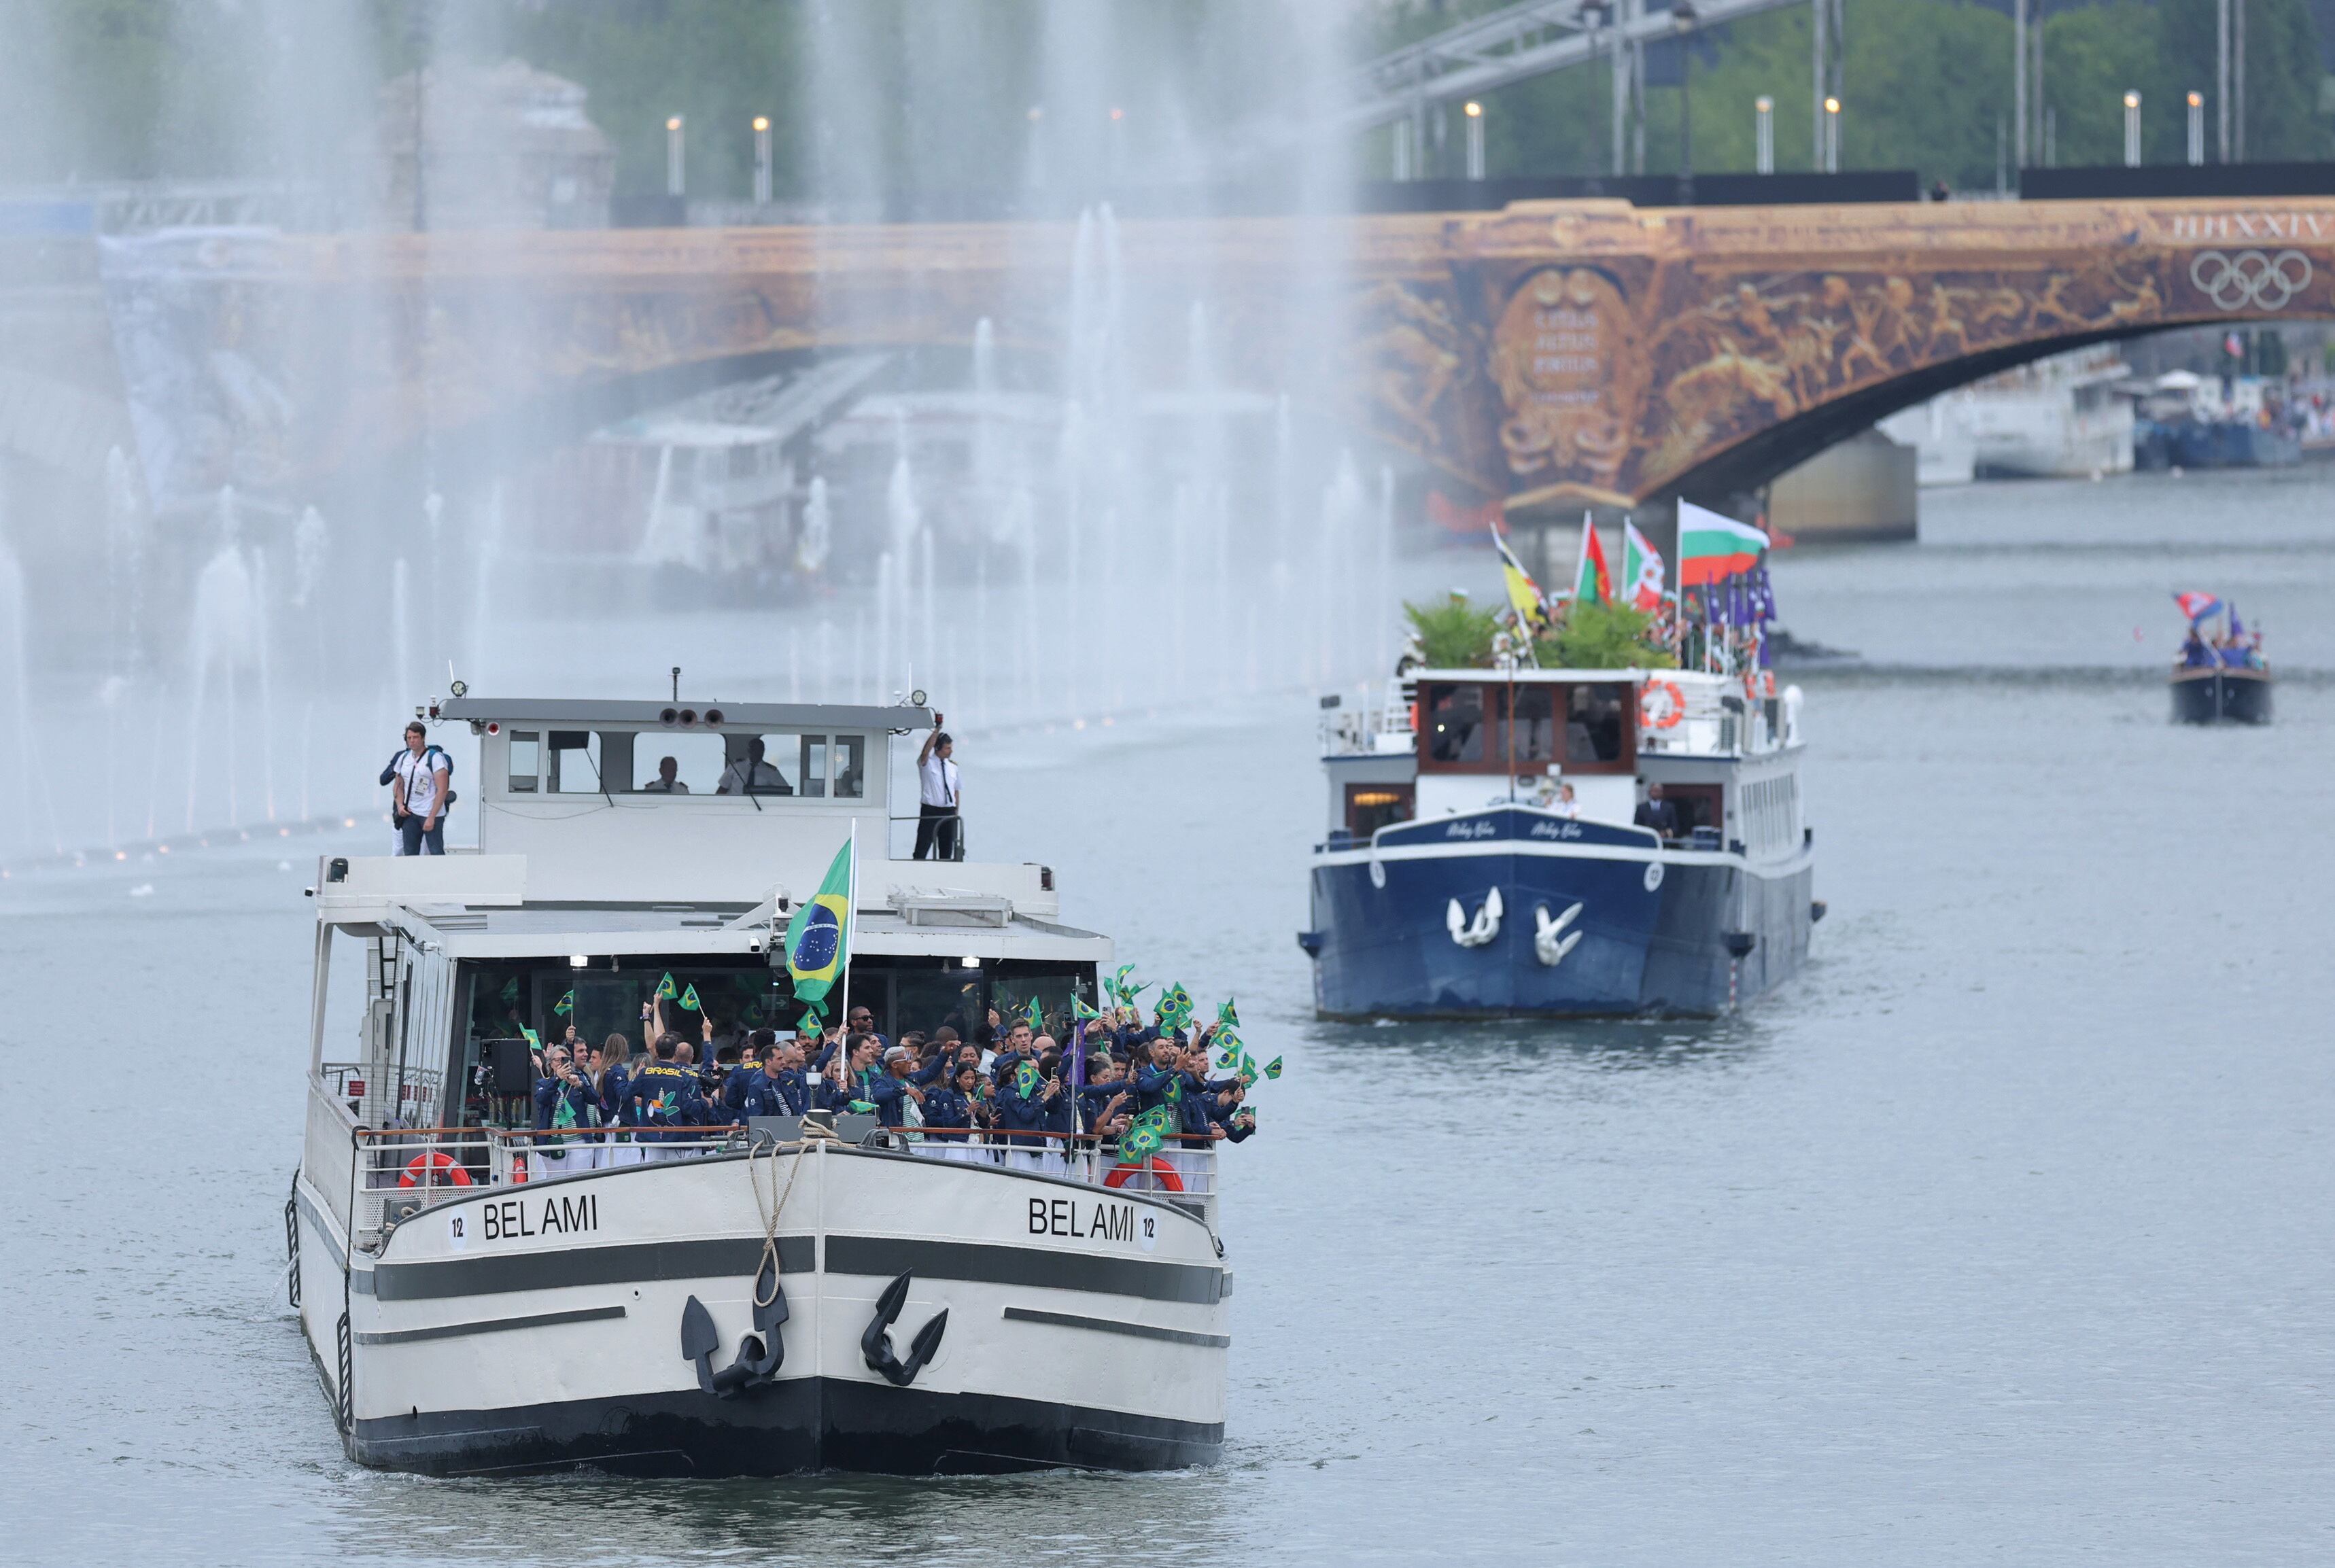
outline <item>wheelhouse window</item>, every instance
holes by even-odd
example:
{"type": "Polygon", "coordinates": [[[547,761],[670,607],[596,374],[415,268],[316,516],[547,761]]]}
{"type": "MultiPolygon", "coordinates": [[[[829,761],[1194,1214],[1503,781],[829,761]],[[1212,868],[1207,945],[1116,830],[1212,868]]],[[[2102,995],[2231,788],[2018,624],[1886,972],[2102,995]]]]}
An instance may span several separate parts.
{"type": "Polygon", "coordinates": [[[545,789],[547,793],[598,794],[603,792],[600,737],[591,731],[549,731],[545,789]]]}
{"type": "Polygon", "coordinates": [[[726,764],[722,735],[714,732],[654,731],[635,737],[634,788],[636,791],[658,794],[712,795],[720,782],[726,764]],[[664,780],[664,763],[668,757],[674,762],[673,776],[670,785],[664,780]]]}
{"type": "Polygon", "coordinates": [[[1581,683],[1569,687],[1565,762],[1569,767],[1584,765],[1630,765],[1633,759],[1632,685],[1625,682],[1581,683]]]}
{"type": "Polygon", "coordinates": [[[1484,761],[1487,724],[1483,686],[1467,685],[1430,685],[1423,691],[1421,740],[1429,763],[1459,767],[1484,761]]]}
{"type": "Polygon", "coordinates": [[[540,731],[512,731],[509,742],[508,789],[512,794],[534,793],[538,792],[541,759],[540,731]]]}
{"type": "Polygon", "coordinates": [[[1428,771],[1505,773],[1510,770],[1538,772],[1554,761],[1570,770],[1587,773],[1627,771],[1634,765],[1634,696],[1631,682],[1504,682],[1423,686],[1420,700],[1420,765],[1428,771]]]}

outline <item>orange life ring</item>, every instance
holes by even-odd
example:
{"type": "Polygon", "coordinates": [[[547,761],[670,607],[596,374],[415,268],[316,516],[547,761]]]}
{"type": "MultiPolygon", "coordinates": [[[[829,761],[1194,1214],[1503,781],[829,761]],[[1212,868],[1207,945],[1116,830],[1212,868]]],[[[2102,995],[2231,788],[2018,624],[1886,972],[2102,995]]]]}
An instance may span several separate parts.
{"type": "Polygon", "coordinates": [[[441,1150],[432,1150],[414,1157],[404,1169],[399,1184],[402,1188],[421,1186],[469,1186],[473,1183],[462,1165],[441,1150]],[[443,1182],[436,1179],[441,1173],[445,1176],[443,1182]]]}
{"type": "Polygon", "coordinates": [[[1684,709],[1683,692],[1676,682],[1666,679],[1648,681],[1641,694],[1641,721],[1648,728],[1660,731],[1674,728],[1682,719],[1684,709]],[[1659,712],[1652,710],[1651,700],[1659,695],[1664,699],[1664,704],[1659,712]]]}
{"type": "Polygon", "coordinates": [[[1186,1190],[1176,1169],[1155,1155],[1148,1157],[1142,1166],[1122,1162],[1107,1174],[1104,1184],[1108,1188],[1118,1189],[1134,1176],[1148,1170],[1162,1190],[1182,1193],[1186,1190]]]}

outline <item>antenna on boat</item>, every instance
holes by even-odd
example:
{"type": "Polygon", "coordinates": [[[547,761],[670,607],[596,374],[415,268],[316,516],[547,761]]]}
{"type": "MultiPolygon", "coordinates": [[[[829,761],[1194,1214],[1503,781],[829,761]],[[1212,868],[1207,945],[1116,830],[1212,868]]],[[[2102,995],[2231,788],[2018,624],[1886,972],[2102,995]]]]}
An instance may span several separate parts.
{"type": "Polygon", "coordinates": [[[678,701],[678,682],[683,669],[679,666],[672,666],[671,671],[673,688],[673,699],[677,704],[678,701]]]}

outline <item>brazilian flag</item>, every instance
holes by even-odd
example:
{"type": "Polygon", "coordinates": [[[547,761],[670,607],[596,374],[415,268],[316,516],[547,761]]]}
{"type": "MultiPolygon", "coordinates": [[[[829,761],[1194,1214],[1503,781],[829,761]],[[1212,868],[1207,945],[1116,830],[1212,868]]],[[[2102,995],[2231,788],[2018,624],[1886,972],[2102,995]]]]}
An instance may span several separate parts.
{"type": "Polygon", "coordinates": [[[1071,998],[1071,1011],[1074,1021],[1081,1023],[1098,1021],[1103,1016],[1100,1011],[1087,1004],[1074,994],[1071,998]]]}
{"type": "Polygon", "coordinates": [[[700,1001],[693,984],[686,985],[679,1001],[679,1006],[684,1010],[692,1011],[702,1011],[700,1001]]]}
{"type": "Polygon", "coordinates": [[[1161,1108],[1155,1108],[1135,1119],[1120,1140],[1119,1150],[1122,1162],[1139,1165],[1164,1147],[1170,1122],[1168,1113],[1161,1108]]]}
{"type": "Polygon", "coordinates": [[[1283,1058],[1277,1057],[1267,1063],[1263,1070],[1264,1077],[1269,1079],[1277,1079],[1283,1073],[1283,1058]]]}
{"type": "Polygon", "coordinates": [[[1258,1070],[1253,1060],[1245,1050],[1240,1053],[1237,1076],[1239,1082],[1245,1087],[1253,1085],[1257,1079],[1258,1070]]]}
{"type": "Polygon", "coordinates": [[[1158,1008],[1158,1015],[1163,1025],[1174,1028],[1187,1027],[1193,1020],[1194,1003],[1187,991],[1178,982],[1164,993],[1158,1008]]]}
{"type": "Polygon", "coordinates": [[[848,840],[836,856],[818,893],[796,911],[786,932],[786,959],[796,999],[816,1009],[839,978],[848,962],[848,932],[852,918],[855,841],[848,840]]]}
{"type": "Polygon", "coordinates": [[[1245,1057],[1244,1043],[1235,1030],[1229,1025],[1220,1025],[1213,1039],[1220,1049],[1215,1064],[1220,1069],[1228,1069],[1245,1057]]]}
{"type": "Polygon", "coordinates": [[[1043,1079],[1040,1069],[1033,1063],[1025,1060],[1017,1065],[1015,1078],[1016,1090],[1025,1098],[1037,1094],[1042,1086],[1043,1079]]]}
{"type": "Polygon", "coordinates": [[[575,992],[571,989],[557,1002],[553,1010],[557,1016],[567,1016],[572,1012],[575,1003],[575,992]]]}
{"type": "Polygon", "coordinates": [[[1239,1022],[1234,1000],[1228,997],[1218,1010],[1217,1021],[1221,1028],[1226,1031],[1236,1030],[1239,1022]]]}
{"type": "Polygon", "coordinates": [[[532,1048],[540,1049],[541,1041],[536,1031],[526,1025],[520,1024],[520,1033],[529,1043],[532,1048]]]}
{"type": "Polygon", "coordinates": [[[661,980],[654,993],[654,999],[662,1001],[676,999],[677,990],[673,976],[667,972],[661,980]]]}

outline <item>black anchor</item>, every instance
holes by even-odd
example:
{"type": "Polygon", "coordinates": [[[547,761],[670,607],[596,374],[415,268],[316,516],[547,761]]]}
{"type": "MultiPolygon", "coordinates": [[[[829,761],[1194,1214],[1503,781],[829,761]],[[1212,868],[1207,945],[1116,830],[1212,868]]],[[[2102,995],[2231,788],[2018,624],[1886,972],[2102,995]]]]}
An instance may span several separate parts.
{"type": "Polygon", "coordinates": [[[708,1311],[693,1294],[686,1301],[681,1325],[683,1355],[696,1363],[701,1390],[724,1398],[772,1379],[783,1358],[783,1343],[778,1329],[791,1315],[777,1274],[775,1260],[767,1255],[756,1278],[752,1312],[753,1331],[742,1339],[736,1360],[718,1373],[712,1370],[712,1357],[719,1346],[719,1334],[708,1311]]]}
{"type": "Polygon", "coordinates": [[[882,1374],[896,1386],[907,1387],[940,1346],[949,1313],[945,1307],[924,1325],[915,1335],[907,1359],[904,1363],[895,1354],[887,1331],[904,1308],[913,1273],[904,1273],[889,1283],[877,1301],[876,1312],[862,1337],[863,1359],[869,1369],[882,1374]]]}

